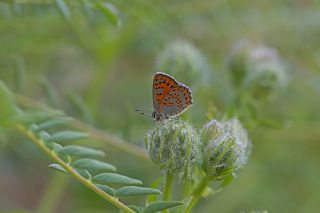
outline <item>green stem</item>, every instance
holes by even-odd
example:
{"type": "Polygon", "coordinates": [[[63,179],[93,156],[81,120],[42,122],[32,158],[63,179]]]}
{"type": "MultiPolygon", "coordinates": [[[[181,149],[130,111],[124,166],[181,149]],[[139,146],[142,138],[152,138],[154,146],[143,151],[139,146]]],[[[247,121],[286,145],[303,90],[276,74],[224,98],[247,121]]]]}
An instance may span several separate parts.
{"type": "Polygon", "coordinates": [[[172,173],[168,172],[167,173],[166,178],[164,191],[163,198],[164,201],[170,200],[171,194],[173,183],[173,177],[172,173]]]}
{"type": "Polygon", "coordinates": [[[184,210],[183,213],[189,213],[197,202],[198,202],[199,198],[202,196],[203,192],[206,188],[210,182],[210,179],[206,176],[204,176],[195,189],[192,194],[191,197],[184,210]]]}
{"type": "MultiPolygon", "coordinates": [[[[163,200],[166,201],[170,200],[171,196],[172,189],[173,185],[173,175],[172,173],[168,171],[166,176],[165,185],[164,191],[163,194],[163,200]]],[[[163,213],[167,212],[167,210],[164,210],[163,213]]]]}
{"type": "Polygon", "coordinates": [[[57,153],[47,147],[44,142],[40,139],[31,131],[27,129],[22,125],[19,124],[15,126],[17,130],[18,130],[24,135],[29,138],[32,142],[48,155],[52,160],[59,164],[74,178],[82,184],[115,206],[127,213],[135,213],[135,211],[134,211],[118,200],[117,198],[113,197],[106,193],[96,186],[90,181],[86,179],[80,175],[69,165],[62,160],[57,154],[57,153]]]}

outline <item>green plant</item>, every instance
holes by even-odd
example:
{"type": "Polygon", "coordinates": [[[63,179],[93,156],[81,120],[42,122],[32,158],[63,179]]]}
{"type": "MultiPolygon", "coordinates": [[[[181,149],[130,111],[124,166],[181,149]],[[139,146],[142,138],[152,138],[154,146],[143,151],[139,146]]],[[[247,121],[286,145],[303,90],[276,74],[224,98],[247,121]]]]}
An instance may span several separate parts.
{"type": "MultiPolygon", "coordinates": [[[[167,19],[166,15],[156,13],[152,4],[135,2],[134,5],[126,6],[126,2],[101,2],[92,0],[77,2],[58,0],[53,2],[27,1],[16,1],[8,3],[1,3],[1,10],[6,18],[18,17],[44,11],[48,12],[48,17],[40,16],[49,22],[53,19],[63,26],[63,30],[54,24],[47,27],[48,35],[42,35],[40,29],[40,38],[47,38],[38,46],[46,50],[57,46],[61,48],[57,52],[62,55],[61,62],[66,57],[74,66],[84,58],[93,67],[86,68],[90,74],[84,75],[85,82],[81,87],[72,85],[73,80],[78,81],[80,71],[74,73],[66,84],[70,83],[70,91],[65,92],[65,88],[60,89],[62,76],[58,81],[55,74],[30,68],[29,53],[41,62],[41,51],[36,48],[23,49],[24,45],[28,45],[33,36],[28,37],[19,44],[21,51],[17,51],[4,41],[2,53],[13,52],[14,75],[12,83],[4,74],[3,80],[11,90],[1,83],[0,100],[0,126],[29,139],[53,161],[49,167],[65,173],[119,209],[126,212],[155,212],[161,210],[175,212],[190,212],[202,197],[212,196],[221,191],[232,182],[239,169],[245,166],[249,156],[251,145],[246,128],[268,123],[259,116],[268,116],[267,113],[259,113],[261,106],[272,101],[287,84],[287,76],[282,62],[274,49],[259,45],[246,44],[231,54],[229,71],[234,83],[232,103],[221,103],[211,96],[215,92],[212,85],[204,84],[212,81],[209,62],[195,46],[186,41],[169,43],[162,53],[158,55],[155,69],[170,73],[192,88],[197,101],[193,110],[194,115],[184,113],[181,120],[168,120],[160,125],[152,125],[147,122],[139,122],[137,118],[122,108],[123,101],[117,109],[119,114],[113,115],[112,107],[113,101],[112,96],[123,97],[122,89],[130,91],[130,96],[135,95],[134,101],[140,103],[139,91],[145,86],[141,82],[130,85],[137,74],[128,75],[129,80],[118,85],[118,81],[107,82],[119,74],[114,72],[109,75],[111,69],[118,71],[118,62],[122,70],[129,70],[136,65],[136,60],[118,60],[123,53],[136,57],[136,52],[148,50],[150,44],[159,38],[151,31],[167,19]],[[149,187],[143,187],[141,180],[122,175],[113,164],[104,161],[104,150],[115,147],[121,154],[120,158],[132,155],[146,162],[153,162],[159,166],[163,174],[149,187]],[[41,91],[48,106],[30,97],[29,90],[37,95],[41,91]],[[142,138],[141,130],[145,131],[147,125],[150,129],[145,137],[145,143],[148,154],[140,147],[142,138]],[[84,57],[76,60],[68,55],[71,51],[84,53],[84,57]],[[67,31],[70,38],[58,40],[62,30],[67,31]],[[137,22],[147,19],[147,28],[141,28],[137,22]],[[209,107],[201,106],[201,100],[206,104],[214,100],[216,104],[209,107]],[[203,125],[206,110],[210,121],[199,129],[203,125]],[[112,93],[107,95],[111,100],[101,100],[110,89],[112,93]],[[18,8],[24,4],[28,6],[29,12],[18,8]],[[55,15],[59,12],[63,20],[57,21],[55,15]],[[207,94],[203,95],[204,87],[210,88],[207,94]],[[36,83],[34,91],[27,85],[36,83]],[[147,199],[138,199],[140,195],[145,195],[147,199]],[[88,148],[85,143],[99,148],[88,148]],[[134,21],[128,20],[133,16],[138,18],[134,21]],[[144,42],[135,41],[136,36],[144,42]],[[133,202],[125,197],[134,197],[133,202]],[[52,109],[62,109],[65,111],[57,111],[52,109]],[[51,31],[58,33],[51,35],[51,31]],[[137,205],[128,205],[132,202],[137,205]],[[109,130],[98,130],[104,128],[109,130]]],[[[37,209],[41,213],[45,210],[51,209],[45,197],[37,209]]],[[[51,185],[57,182],[64,187],[67,183],[53,176],[51,185]]],[[[2,21],[8,29],[19,24],[2,21]]],[[[34,25],[37,30],[39,25],[30,21],[25,26],[34,25]]],[[[228,92],[223,91],[222,97],[228,97],[228,92]]],[[[4,54],[2,61],[8,60],[8,55],[4,54]]],[[[132,104],[127,96],[122,98],[132,104]]],[[[171,23],[177,21],[168,16],[171,23]]],[[[48,187],[48,194],[52,191],[53,187],[48,187]]],[[[118,159],[114,164],[122,164],[118,159]]],[[[172,5],[176,10],[180,6],[172,5]]],[[[147,64],[144,58],[143,65],[147,64]]],[[[66,69],[56,75],[62,74],[66,69]]]]}
{"type": "Polygon", "coordinates": [[[163,195],[163,201],[150,202],[146,207],[128,206],[121,202],[119,198],[131,196],[156,195],[162,193],[158,189],[142,187],[142,181],[122,175],[116,172],[116,166],[97,159],[105,156],[103,151],[73,144],[69,145],[63,145],[67,142],[90,139],[90,134],[83,131],[68,130],[66,124],[75,122],[70,117],[66,117],[62,112],[46,109],[30,112],[17,106],[12,95],[1,81],[0,88],[2,127],[14,129],[26,137],[47,155],[54,162],[49,167],[67,174],[117,207],[125,212],[154,212],[184,204],[178,201],[170,201],[174,177],[177,173],[180,177],[180,181],[187,181],[192,176],[198,179],[190,189],[189,196],[183,198],[187,203],[186,207],[178,211],[189,212],[203,194],[213,180],[217,180],[222,183],[215,191],[219,191],[228,184],[234,171],[243,164],[248,155],[246,150],[248,145],[246,134],[237,120],[231,120],[222,125],[213,120],[204,127],[200,143],[198,134],[188,123],[180,121],[168,121],[158,126],[146,136],[146,145],[152,160],[157,163],[166,174],[163,195]],[[205,174],[193,168],[203,163],[202,167],[205,174]],[[210,172],[213,168],[217,172],[210,172]]]}
{"type": "MultiPolygon", "coordinates": [[[[84,140],[105,138],[109,144],[124,151],[146,159],[142,149],[128,144],[113,136],[90,127],[83,123],[67,116],[63,112],[50,109],[25,97],[16,95],[17,104],[11,91],[1,82],[0,86],[1,112],[1,125],[6,128],[13,129],[19,132],[31,141],[49,157],[54,162],[49,167],[67,174],[124,212],[156,212],[162,210],[166,213],[169,208],[177,207],[172,211],[189,213],[201,197],[205,197],[218,193],[231,183],[237,170],[245,165],[250,153],[251,143],[247,134],[240,121],[236,118],[237,114],[233,114],[231,119],[212,120],[208,123],[198,132],[186,121],[174,119],[162,122],[149,131],[145,138],[145,143],[149,156],[153,162],[159,165],[164,175],[162,179],[163,187],[162,201],[156,196],[162,193],[157,188],[161,182],[154,184],[154,188],[142,187],[142,181],[117,173],[115,166],[98,159],[104,157],[104,151],[74,144],[70,145],[64,144],[84,140]],[[119,200],[124,197],[142,196],[148,196],[146,206],[127,205],[119,200]],[[176,180],[186,186],[186,190],[178,197],[185,202],[171,200],[172,189],[175,181],[175,177],[180,177],[176,180]],[[39,104],[38,108],[31,111],[25,108],[29,103],[32,109],[39,104]],[[78,130],[71,129],[67,126],[72,126],[78,130]]],[[[48,102],[53,106],[57,106],[57,99],[53,88],[48,81],[42,79],[41,84],[48,97],[48,102]]],[[[73,94],[72,99],[86,121],[92,121],[88,115],[80,98],[73,94]]]]}
{"type": "Polygon", "coordinates": [[[65,124],[71,120],[58,111],[47,110],[43,111],[39,110],[35,112],[27,112],[16,106],[11,94],[4,84],[0,81],[0,98],[2,103],[0,112],[2,123],[2,127],[14,129],[26,137],[47,155],[54,163],[50,164],[49,167],[64,173],[68,174],[76,180],[112,204],[125,212],[154,212],[183,204],[182,202],[174,201],[159,201],[150,203],[145,207],[128,206],[121,202],[119,198],[131,196],[152,195],[161,193],[158,189],[142,187],[142,181],[122,175],[116,172],[116,166],[96,159],[105,155],[103,151],[82,146],[76,145],[61,145],[68,142],[91,138],[89,134],[85,132],[65,129],[65,124]],[[52,131],[57,128],[63,128],[56,131],[52,131]],[[112,186],[118,187],[118,189],[113,188],[112,186]]]}

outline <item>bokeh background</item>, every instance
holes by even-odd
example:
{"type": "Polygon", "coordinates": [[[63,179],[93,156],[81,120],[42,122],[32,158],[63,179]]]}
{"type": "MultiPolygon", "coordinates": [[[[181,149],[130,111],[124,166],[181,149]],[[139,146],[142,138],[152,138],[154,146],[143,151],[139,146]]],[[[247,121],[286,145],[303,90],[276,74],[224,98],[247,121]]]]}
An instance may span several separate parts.
{"type": "MultiPolygon", "coordinates": [[[[234,45],[244,39],[250,42],[262,44],[276,49],[286,68],[288,85],[271,100],[261,103],[256,110],[257,117],[268,120],[268,125],[246,119],[245,123],[253,143],[252,153],[246,167],[241,170],[232,184],[215,197],[201,200],[194,212],[249,212],[253,211],[284,212],[320,212],[320,186],[320,112],[320,2],[315,0],[206,1],[151,1],[143,0],[102,2],[98,1],[61,1],[14,0],[0,2],[0,77],[12,91],[66,112],[88,124],[142,147],[145,132],[155,125],[148,115],[152,110],[151,84],[154,73],[162,68],[161,61],[172,47],[187,45],[185,52],[191,51],[189,63],[197,71],[194,78],[175,71],[175,67],[166,66],[164,72],[170,72],[180,81],[185,83],[193,89],[194,104],[184,116],[198,129],[208,120],[208,112],[219,114],[226,113],[232,104],[233,97],[237,92],[234,86],[228,65],[234,45]],[[135,109],[144,109],[147,115],[136,114],[135,109]]],[[[47,168],[49,159],[32,144],[13,132],[3,129],[0,135],[0,212],[93,212],[117,212],[114,208],[96,195],[74,181],[47,168]]],[[[161,175],[158,167],[152,163],[112,148],[106,143],[98,142],[107,154],[106,160],[116,165],[121,173],[144,180],[147,186],[161,175]]]]}

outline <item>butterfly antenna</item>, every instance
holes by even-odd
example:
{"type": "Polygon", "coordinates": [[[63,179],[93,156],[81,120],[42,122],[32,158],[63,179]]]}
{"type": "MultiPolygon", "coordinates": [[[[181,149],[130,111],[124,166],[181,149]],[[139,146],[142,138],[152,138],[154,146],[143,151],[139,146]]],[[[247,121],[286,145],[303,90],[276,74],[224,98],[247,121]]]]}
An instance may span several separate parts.
{"type": "Polygon", "coordinates": [[[142,115],[149,114],[153,113],[151,112],[153,111],[142,109],[135,109],[135,111],[142,115]]]}
{"type": "Polygon", "coordinates": [[[135,109],[135,111],[142,115],[144,115],[150,112],[150,110],[140,109],[135,109]]]}
{"type": "Polygon", "coordinates": [[[136,109],[135,109],[135,111],[142,115],[146,114],[145,113],[145,111],[144,110],[136,109]]]}

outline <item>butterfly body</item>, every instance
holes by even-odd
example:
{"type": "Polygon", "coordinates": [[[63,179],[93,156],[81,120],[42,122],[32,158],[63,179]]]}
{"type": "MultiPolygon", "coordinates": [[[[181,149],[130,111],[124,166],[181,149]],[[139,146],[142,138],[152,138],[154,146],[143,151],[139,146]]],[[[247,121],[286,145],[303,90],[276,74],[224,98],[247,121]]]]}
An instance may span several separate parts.
{"type": "Polygon", "coordinates": [[[153,104],[154,110],[152,116],[155,121],[161,121],[169,118],[174,117],[182,113],[189,108],[192,103],[192,94],[190,89],[185,85],[177,81],[169,75],[161,72],[155,74],[153,81],[153,104]]]}

